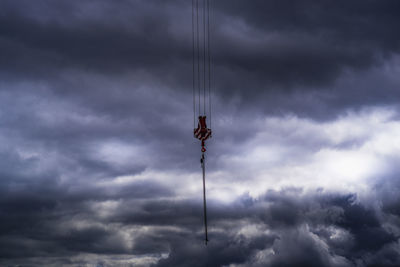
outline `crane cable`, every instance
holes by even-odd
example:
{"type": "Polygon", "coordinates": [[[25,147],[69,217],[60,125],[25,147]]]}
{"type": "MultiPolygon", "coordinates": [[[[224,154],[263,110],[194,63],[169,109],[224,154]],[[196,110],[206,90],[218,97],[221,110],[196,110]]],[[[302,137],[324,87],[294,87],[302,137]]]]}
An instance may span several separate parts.
{"type": "Polygon", "coordinates": [[[203,0],[203,107],[204,113],[206,113],[206,100],[205,102],[206,96],[206,38],[207,40],[206,31],[206,0],[203,0]]]}
{"type": "Polygon", "coordinates": [[[211,61],[210,28],[210,0],[192,0],[192,55],[193,99],[193,103],[194,123],[196,116],[196,104],[198,109],[198,115],[209,115],[210,128],[211,126],[211,70],[211,61]],[[199,8],[203,9],[201,17],[199,8]],[[199,1],[203,1],[202,7],[200,6],[199,1]],[[201,29],[200,23],[203,24],[201,29]]]}
{"type": "MultiPolygon", "coordinates": [[[[206,118],[207,112],[207,105],[210,125],[211,129],[211,65],[210,40],[210,4],[209,0],[192,0],[192,56],[193,64],[192,68],[193,74],[193,107],[194,127],[196,127],[196,101],[198,104],[198,112],[199,120],[202,115],[206,118]],[[199,1],[203,1],[202,10],[202,17],[200,20],[199,11],[199,1]],[[202,34],[200,34],[200,23],[203,23],[202,34]],[[208,102],[207,99],[207,92],[208,94],[208,102]],[[200,44],[202,40],[202,45],[200,44]]],[[[205,244],[207,245],[208,240],[207,219],[206,194],[205,179],[205,158],[204,151],[205,153],[204,142],[208,137],[202,140],[202,150],[201,163],[203,178],[203,200],[204,216],[205,238],[205,244]]],[[[211,137],[211,130],[206,129],[210,131],[209,134],[211,137]]]]}
{"type": "Polygon", "coordinates": [[[207,0],[207,36],[208,56],[208,86],[209,106],[209,114],[210,128],[212,128],[212,122],[211,103],[211,56],[210,37],[210,5],[209,0],[207,0]]]}
{"type": "Polygon", "coordinates": [[[201,92],[201,88],[200,69],[200,44],[199,17],[199,0],[196,0],[196,18],[197,22],[196,23],[197,47],[197,71],[198,71],[197,76],[199,95],[199,99],[198,97],[199,103],[199,116],[201,113],[201,96],[200,98],[201,92]]]}
{"type": "Polygon", "coordinates": [[[193,125],[194,129],[196,127],[195,123],[196,123],[195,117],[196,117],[196,94],[195,89],[196,91],[195,78],[195,36],[194,32],[195,34],[194,11],[194,1],[196,0],[192,0],[192,72],[192,79],[193,85],[192,83],[193,91],[193,125]]]}

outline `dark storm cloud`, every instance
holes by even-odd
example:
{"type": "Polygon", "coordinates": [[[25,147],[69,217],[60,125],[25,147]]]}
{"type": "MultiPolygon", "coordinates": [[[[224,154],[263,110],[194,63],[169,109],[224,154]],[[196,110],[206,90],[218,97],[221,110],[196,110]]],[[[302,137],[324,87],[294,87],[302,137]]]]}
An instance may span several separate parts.
{"type": "Polygon", "coordinates": [[[243,30],[250,40],[244,44],[249,44],[252,49],[243,49],[240,44],[224,47],[228,50],[236,49],[224,58],[230,63],[225,66],[234,66],[239,69],[247,70],[256,77],[263,76],[266,81],[271,81],[280,84],[296,84],[317,85],[336,78],[345,68],[364,68],[379,62],[380,57],[399,51],[399,40],[395,33],[395,28],[399,21],[397,14],[400,8],[399,2],[389,0],[384,3],[377,1],[306,1],[301,3],[293,1],[254,1],[250,4],[243,1],[229,1],[229,5],[218,0],[217,4],[222,12],[233,18],[248,24],[248,29],[243,30]]]}
{"type": "MultiPolygon", "coordinates": [[[[271,201],[257,200],[250,206],[242,200],[231,211],[219,212],[211,213],[214,220],[222,219],[230,222],[229,226],[242,224],[253,225],[260,222],[273,234],[255,236],[250,238],[239,234],[233,228],[230,237],[224,237],[217,234],[207,249],[201,248],[194,249],[193,246],[182,245],[183,241],[175,243],[169,258],[160,261],[157,266],[221,266],[235,263],[250,266],[355,266],[357,262],[363,261],[368,266],[368,260],[363,258],[366,252],[372,253],[375,262],[388,262],[388,266],[393,266],[398,263],[398,255],[393,254],[390,261],[382,257],[388,247],[396,246],[397,237],[387,231],[377,219],[377,215],[374,211],[355,203],[356,199],[353,195],[338,195],[320,194],[310,198],[299,198],[299,192],[294,192],[276,192],[270,191],[266,195],[275,195],[271,201]],[[265,249],[271,249],[275,252],[257,262],[252,256],[265,249]],[[347,240],[336,240],[334,231],[344,231],[349,233],[347,240]],[[285,211],[285,218],[273,217],[265,217],[265,214],[275,214],[274,210],[285,211]],[[294,196],[298,200],[292,208],[288,208],[286,203],[293,202],[294,196]],[[343,251],[344,245],[339,242],[344,242],[350,247],[348,251],[343,251]],[[265,208],[265,203],[270,203],[271,207],[265,208]],[[223,261],[218,260],[223,253],[223,261]],[[336,227],[332,233],[332,224],[336,227]],[[246,257],[241,257],[245,251],[246,257]]],[[[219,223],[214,223],[215,228],[219,223]]],[[[212,212],[215,207],[211,206],[212,212]]]]}
{"type": "Polygon", "coordinates": [[[169,257],[159,261],[156,266],[219,266],[231,264],[244,264],[248,266],[280,266],[284,265],[299,266],[355,266],[357,261],[374,262],[388,262],[388,266],[398,264],[399,257],[395,249],[398,237],[386,229],[377,212],[373,208],[360,205],[355,195],[344,195],[319,192],[302,196],[302,189],[289,189],[281,191],[268,191],[265,195],[255,199],[245,195],[229,206],[215,202],[210,202],[210,236],[212,240],[207,248],[201,242],[202,235],[199,217],[201,210],[201,201],[193,202],[189,199],[170,202],[153,198],[162,196],[155,186],[144,183],[132,185],[130,196],[123,194],[127,189],[115,193],[115,198],[104,190],[86,191],[73,194],[54,184],[49,184],[46,189],[33,189],[30,195],[3,192],[1,200],[1,210],[8,214],[1,224],[3,232],[0,243],[7,244],[2,251],[1,257],[8,260],[39,255],[72,255],[76,252],[107,254],[156,254],[169,252],[169,257]],[[133,246],[127,246],[122,233],[118,232],[119,227],[145,225],[149,230],[134,235],[133,246]],[[121,203],[105,217],[100,217],[91,205],[114,199],[120,199],[121,203]],[[246,227],[257,227],[257,234],[246,232],[246,227]],[[143,201],[130,201],[137,197],[143,201]],[[135,187],[138,192],[142,192],[140,196],[135,193],[135,187]],[[87,226],[78,228],[79,223],[87,226]],[[384,256],[392,254],[391,259],[384,256]],[[257,253],[265,256],[256,257],[257,253]]]}
{"type": "Polygon", "coordinates": [[[172,243],[172,250],[168,258],[160,260],[155,266],[224,266],[224,265],[245,263],[246,261],[254,252],[271,246],[276,237],[267,234],[259,236],[251,240],[247,240],[241,237],[228,241],[230,237],[223,234],[216,234],[214,242],[210,243],[208,247],[204,249],[204,244],[194,241],[196,240],[190,241],[190,236],[182,236],[175,239],[172,243]]]}
{"type": "MultiPolygon", "coordinates": [[[[383,84],[382,92],[372,98],[361,96],[366,89],[353,89],[349,98],[349,88],[336,88],[336,95],[332,98],[330,90],[338,78],[348,71],[362,71],[381,64],[399,51],[399,40],[396,32],[399,21],[398,14],[400,7],[398,1],[308,1],[300,3],[289,1],[254,1],[250,4],[244,1],[218,1],[213,4],[213,56],[215,64],[215,84],[218,89],[215,93],[232,96],[238,95],[244,100],[265,99],[268,103],[269,92],[277,93],[284,88],[305,91],[323,91],[322,96],[314,92],[315,102],[322,101],[328,110],[337,105],[347,108],[354,102],[360,104],[392,102],[384,96],[388,93],[395,93],[389,85],[383,84]]],[[[140,73],[174,89],[191,88],[191,48],[190,1],[173,1],[168,4],[152,1],[122,1],[117,3],[85,1],[81,3],[74,2],[54,3],[47,1],[32,2],[26,1],[4,1],[1,16],[1,41],[3,61],[2,74],[4,79],[12,77],[39,79],[58,79],[61,70],[75,69],[112,75],[128,72],[140,73]]],[[[298,99],[290,93],[288,103],[283,102],[288,93],[284,93],[278,104],[281,109],[300,113],[310,105],[305,104],[298,108],[292,106],[298,99]]],[[[80,93],[88,89],[80,86],[59,85],[57,90],[80,93]]],[[[96,105],[94,96],[100,92],[89,85],[88,102],[96,105]]],[[[269,112],[278,106],[272,100],[269,112]]],[[[245,100],[245,108],[250,103],[245,100]]]]}
{"type": "Polygon", "coordinates": [[[92,204],[107,201],[119,201],[124,198],[124,204],[128,204],[130,199],[143,200],[153,198],[154,196],[163,197],[171,196],[171,192],[166,188],[150,182],[138,182],[122,187],[105,187],[87,186],[78,190],[74,184],[62,184],[57,177],[46,178],[38,177],[31,177],[32,180],[18,181],[9,176],[1,176],[3,184],[1,189],[0,208],[3,219],[0,224],[1,234],[0,242],[3,248],[0,254],[0,258],[14,258],[38,256],[63,255],[71,255],[76,252],[105,253],[117,254],[129,252],[123,244],[121,234],[115,229],[107,227],[97,213],[97,208],[92,204]],[[84,227],[77,227],[75,223],[82,223],[84,227]]]}
{"type": "Polygon", "coordinates": [[[101,112],[95,112],[78,99],[74,102],[70,99],[64,101],[48,91],[39,87],[35,92],[21,92],[18,87],[14,92],[5,92],[1,94],[0,102],[7,115],[2,118],[2,130],[10,145],[9,152],[19,147],[20,150],[30,150],[32,154],[42,153],[52,158],[56,157],[57,165],[50,168],[72,172],[79,172],[78,176],[83,175],[91,177],[110,177],[137,174],[152,166],[154,168],[168,168],[173,164],[187,168],[194,151],[185,149],[185,144],[194,142],[184,129],[187,125],[182,124],[181,120],[192,119],[183,115],[179,115],[182,105],[176,97],[168,96],[154,98],[152,93],[159,94],[160,90],[147,89],[140,92],[132,92],[133,99],[125,99],[122,94],[115,99],[97,97],[97,104],[99,109],[106,109],[101,112]],[[164,100],[168,100],[168,104],[175,104],[171,111],[166,108],[166,113],[160,113],[159,108],[168,107],[164,100]],[[125,150],[127,155],[122,155],[114,147],[125,150]],[[184,153],[188,157],[181,158],[180,153],[184,153]],[[133,152],[139,150],[140,155],[133,152]],[[116,155],[110,156],[111,151],[116,155]],[[124,99],[121,103],[117,99],[124,99]],[[150,158],[155,159],[151,163],[150,158]]]}
{"type": "Polygon", "coordinates": [[[187,47],[171,37],[168,9],[160,9],[159,5],[153,1],[122,1],[115,5],[106,2],[96,3],[90,0],[80,4],[76,2],[53,3],[49,1],[42,1],[35,3],[27,1],[18,2],[4,1],[1,16],[1,31],[3,51],[7,61],[3,61],[3,68],[11,74],[34,74],[38,72],[47,78],[48,72],[52,73],[52,68],[57,67],[57,71],[67,68],[91,69],[113,73],[128,68],[150,70],[155,75],[168,65],[173,64],[175,60],[179,60],[178,54],[186,51],[191,55],[187,47]]]}
{"type": "MultiPolygon", "coordinates": [[[[218,266],[233,264],[245,266],[400,266],[399,245],[400,228],[399,185],[396,172],[375,182],[374,194],[362,200],[356,194],[332,193],[322,190],[309,192],[301,188],[270,190],[256,199],[246,193],[227,205],[211,198],[209,202],[210,234],[211,241],[206,248],[202,242],[202,203],[197,196],[181,196],[177,189],[185,190],[191,174],[199,172],[197,148],[192,150],[191,123],[191,1],[54,1],[2,0],[0,4],[0,192],[0,263],[6,265],[80,265],[117,266],[117,257],[151,257],[150,262],[130,263],[134,266],[218,266]],[[157,177],[161,169],[166,176],[157,177]]],[[[265,129],[264,114],[284,115],[287,124],[291,117],[287,113],[325,119],[335,117],[350,108],[392,104],[398,101],[397,65],[399,48],[398,30],[400,5],[397,1],[237,1],[212,1],[212,46],[217,142],[211,141],[210,153],[220,153],[218,160],[206,162],[211,170],[234,168],[220,163],[226,157],[246,149],[247,141],[255,139],[265,129]]],[[[290,146],[286,162],[309,159],[303,155],[330,147],[338,149],[360,147],[369,136],[357,137],[334,144],[312,127],[302,132],[294,127],[275,127],[272,122],[265,138],[272,143],[290,146]]],[[[224,177],[225,182],[234,183],[235,179],[250,180],[250,170],[245,168],[246,176],[224,177]]],[[[391,159],[390,165],[397,166],[397,159],[391,159]]]]}

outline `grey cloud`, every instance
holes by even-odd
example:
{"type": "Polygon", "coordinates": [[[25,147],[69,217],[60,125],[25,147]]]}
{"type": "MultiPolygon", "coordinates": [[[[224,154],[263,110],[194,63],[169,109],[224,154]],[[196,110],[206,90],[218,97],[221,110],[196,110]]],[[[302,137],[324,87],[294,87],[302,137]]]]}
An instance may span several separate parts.
{"type": "MultiPolygon", "coordinates": [[[[225,2],[217,1],[213,17],[213,56],[215,64],[215,82],[217,95],[228,97],[239,95],[247,108],[254,99],[267,99],[272,94],[282,92],[285,97],[293,98],[293,90],[311,91],[315,97],[321,91],[328,95],[334,82],[349,70],[357,72],[381,65],[394,54],[398,53],[399,43],[396,33],[398,3],[394,1],[340,2],[327,1],[323,2],[308,1],[300,4],[291,2],[268,2],[256,1],[250,5],[244,1],[225,2]]],[[[47,79],[51,75],[57,82],[60,71],[71,69],[98,72],[112,76],[132,71],[143,73],[175,90],[190,88],[191,62],[190,23],[183,24],[181,20],[190,19],[190,4],[182,1],[176,1],[160,7],[156,1],[124,1],[114,5],[107,3],[95,6],[90,0],[80,4],[73,2],[58,4],[41,1],[42,10],[35,8],[32,16],[21,8],[21,4],[6,2],[6,12],[2,13],[2,36],[5,58],[2,74],[8,73],[4,78],[16,75],[35,79],[37,71],[41,79],[47,79]],[[65,14],[58,15],[62,9],[65,14]],[[93,12],[87,12],[91,7],[93,12]]],[[[347,109],[355,100],[364,103],[387,100],[381,93],[375,100],[358,97],[350,97],[351,102],[343,106],[347,109]]],[[[293,102],[286,103],[282,102],[272,107],[292,111],[300,111],[292,108],[293,102]]],[[[348,99],[348,88],[336,94],[340,103],[348,99]]],[[[327,98],[319,96],[319,100],[329,105],[340,105],[327,98]]],[[[353,88],[353,92],[360,96],[366,90],[353,88]]],[[[100,92],[91,88],[90,99],[100,92]]],[[[71,93],[78,89],[68,87],[67,91],[71,93]]],[[[32,7],[32,3],[24,2],[27,6],[32,7]]]]}
{"type": "MultiPolygon", "coordinates": [[[[201,196],[181,197],[176,191],[180,181],[199,171],[198,150],[191,135],[191,61],[190,2],[186,1],[85,1],[1,1],[0,6],[0,176],[0,263],[6,265],[58,266],[64,264],[73,266],[95,263],[99,266],[118,265],[117,261],[126,257],[151,258],[132,266],[222,266],[232,264],[247,266],[400,266],[399,250],[400,220],[397,173],[374,180],[373,195],[361,200],[356,194],[328,193],[324,188],[316,192],[307,192],[300,188],[269,190],[257,199],[245,194],[228,204],[209,199],[210,241],[208,248],[203,245],[201,196]],[[162,182],[140,177],[144,173],[150,176],[156,171],[166,172],[172,179],[162,182]],[[115,178],[132,175],[134,181],[118,183],[115,178]]],[[[290,1],[212,1],[215,114],[214,127],[216,141],[211,140],[207,165],[213,171],[231,166],[221,166],[217,160],[242,148],[266,127],[256,124],[268,114],[280,118],[305,117],[311,121],[332,119],[350,109],[366,107],[396,105],[398,98],[397,70],[399,43],[397,31],[399,5],[397,1],[306,1],[301,3],[290,1]]],[[[289,144],[291,156],[302,160],[306,150],[315,152],[333,144],[315,132],[293,133],[295,128],[270,129],[270,143],[289,144]]],[[[365,136],[336,145],[342,147],[354,147],[364,142],[365,136]]],[[[397,167],[397,159],[388,159],[388,165],[397,167]]],[[[238,178],[225,177],[227,184],[238,178]]],[[[250,173],[240,179],[251,179],[250,173]]]]}
{"type": "MultiPolygon", "coordinates": [[[[357,203],[357,198],[353,195],[343,195],[318,192],[302,196],[302,189],[289,189],[282,191],[269,191],[262,197],[255,199],[245,195],[229,206],[213,201],[209,203],[210,233],[211,242],[207,248],[202,243],[201,202],[188,199],[166,201],[158,198],[163,196],[163,189],[158,190],[157,186],[146,183],[131,184],[131,188],[114,188],[114,194],[107,190],[79,191],[72,194],[55,184],[49,183],[47,189],[33,187],[30,195],[3,192],[1,210],[8,213],[7,219],[2,221],[1,228],[4,232],[1,238],[2,244],[13,240],[6,250],[2,250],[2,258],[20,258],[27,251],[32,251],[28,255],[72,255],[78,251],[103,254],[146,254],[169,253],[168,258],[159,261],[157,266],[186,266],[190,263],[194,266],[220,266],[233,263],[251,266],[278,266],[284,264],[299,266],[306,264],[312,266],[355,266],[355,261],[364,260],[364,255],[371,255],[369,262],[377,262],[381,256],[391,254],[394,263],[397,256],[394,249],[399,238],[387,231],[376,211],[357,203]],[[144,226],[154,229],[134,236],[134,244],[132,248],[126,247],[123,236],[117,232],[118,226],[126,228],[144,226]],[[91,206],[95,203],[102,203],[111,200],[121,201],[106,217],[99,217],[91,206]],[[238,233],[245,226],[258,227],[269,231],[252,235],[238,233]],[[350,233],[342,241],[332,238],[332,225],[335,230],[350,233]],[[63,221],[68,222],[71,218],[86,225],[82,230],[74,224],[55,226],[63,221]],[[266,253],[267,249],[275,252],[266,256],[263,261],[257,260],[256,253],[266,253]]],[[[172,195],[164,193],[164,198],[172,195]]]]}

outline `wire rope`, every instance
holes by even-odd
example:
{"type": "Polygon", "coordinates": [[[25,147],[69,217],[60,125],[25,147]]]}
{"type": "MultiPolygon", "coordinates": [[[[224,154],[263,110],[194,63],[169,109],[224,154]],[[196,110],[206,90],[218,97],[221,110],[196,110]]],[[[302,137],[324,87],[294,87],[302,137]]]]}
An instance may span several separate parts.
{"type": "Polygon", "coordinates": [[[206,71],[206,38],[207,40],[206,31],[206,0],[203,0],[203,109],[205,116],[206,114],[206,71]]]}
{"type": "Polygon", "coordinates": [[[207,115],[209,118],[210,129],[212,125],[212,106],[211,81],[212,77],[211,62],[211,50],[210,11],[210,0],[192,0],[192,57],[193,65],[192,63],[193,89],[193,108],[194,126],[196,126],[196,109],[198,109],[198,115],[207,115]],[[203,14],[199,15],[201,11],[203,14]],[[201,3],[198,1],[204,1],[201,3]]]}
{"type": "Polygon", "coordinates": [[[198,84],[199,96],[198,101],[199,107],[199,116],[201,113],[201,101],[200,97],[201,93],[200,76],[200,50],[199,25],[199,0],[196,0],[196,18],[197,40],[197,62],[198,80],[197,78],[198,84]]]}
{"type": "MultiPolygon", "coordinates": [[[[200,126],[202,131],[205,126],[208,134],[210,134],[211,125],[211,102],[212,98],[211,93],[211,66],[210,23],[210,0],[196,0],[192,0],[192,57],[193,63],[192,67],[193,87],[193,113],[194,127],[196,127],[196,102],[198,102],[198,116],[209,116],[209,122],[210,128],[207,128],[205,121],[205,117],[203,117],[204,121],[199,117],[199,128],[200,126]],[[200,5],[199,1],[203,1],[200,5]],[[206,100],[208,93],[208,101],[206,100]],[[207,106],[208,108],[208,115],[207,112],[207,106]]],[[[204,142],[210,136],[204,137],[202,132],[201,138],[197,137],[202,141],[202,155],[201,160],[203,179],[203,203],[205,240],[206,246],[208,241],[206,193],[205,166],[205,160],[204,151],[205,153],[204,142]]]]}
{"type": "Polygon", "coordinates": [[[208,56],[208,88],[209,104],[209,114],[210,128],[212,128],[212,122],[211,103],[211,58],[210,39],[210,5],[209,0],[207,0],[207,36],[208,56]]]}
{"type": "Polygon", "coordinates": [[[192,75],[193,85],[192,83],[193,89],[193,123],[194,129],[196,126],[196,98],[196,92],[195,79],[196,81],[195,72],[195,35],[194,10],[194,0],[192,0],[192,71],[193,69],[192,75]]]}

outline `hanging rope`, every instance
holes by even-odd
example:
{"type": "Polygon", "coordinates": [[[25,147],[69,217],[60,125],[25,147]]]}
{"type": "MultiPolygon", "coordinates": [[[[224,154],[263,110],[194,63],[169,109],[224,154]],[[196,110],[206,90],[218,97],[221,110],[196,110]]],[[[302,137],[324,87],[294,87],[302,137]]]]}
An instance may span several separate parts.
{"type": "Polygon", "coordinates": [[[211,110],[212,97],[211,92],[211,61],[210,28],[210,0],[192,0],[192,58],[193,64],[192,68],[193,84],[193,114],[195,122],[196,120],[196,115],[199,116],[203,115],[208,117],[209,124],[212,125],[211,122],[212,117],[211,110]],[[204,1],[201,3],[198,1],[204,1]]]}
{"type": "Polygon", "coordinates": [[[203,0],[203,107],[204,115],[208,115],[206,113],[206,38],[207,40],[206,31],[206,0],[203,0]]]}
{"type": "Polygon", "coordinates": [[[205,145],[206,140],[211,137],[211,128],[207,127],[206,117],[209,116],[210,127],[211,125],[211,65],[210,42],[210,5],[209,0],[192,0],[192,47],[193,51],[192,55],[193,59],[193,108],[194,122],[196,117],[196,101],[198,104],[198,127],[194,129],[194,136],[201,141],[201,148],[202,154],[201,159],[201,163],[203,178],[203,204],[205,236],[205,244],[207,245],[208,240],[207,217],[206,194],[205,171],[205,154],[206,150],[205,145]],[[202,10],[202,16],[199,15],[199,1],[203,1],[201,6],[202,10]],[[201,31],[200,28],[200,24],[203,23],[201,31]],[[208,115],[207,113],[207,106],[208,107],[208,115]],[[208,94],[208,101],[207,98],[207,92],[208,94]]]}
{"type": "Polygon", "coordinates": [[[197,74],[198,80],[198,87],[199,95],[198,99],[199,103],[199,116],[201,113],[201,103],[200,96],[201,92],[200,81],[200,47],[199,28],[199,0],[196,0],[196,18],[197,22],[196,23],[197,41],[197,64],[198,76],[197,74]]]}
{"type": "Polygon", "coordinates": [[[196,92],[195,79],[196,81],[195,72],[195,32],[194,13],[194,0],[192,0],[192,68],[193,66],[192,71],[193,69],[192,75],[193,85],[192,83],[193,91],[193,121],[194,129],[196,126],[196,105],[195,96],[196,92]]]}
{"type": "Polygon", "coordinates": [[[208,86],[209,106],[209,116],[210,128],[212,128],[212,121],[211,104],[212,106],[211,99],[211,58],[210,39],[210,5],[209,0],[207,0],[207,32],[208,60],[208,86]]]}
{"type": "Polygon", "coordinates": [[[201,162],[203,177],[203,210],[204,218],[205,236],[205,243],[207,246],[208,239],[207,214],[206,197],[205,177],[205,159],[204,152],[202,153],[201,162]]]}

